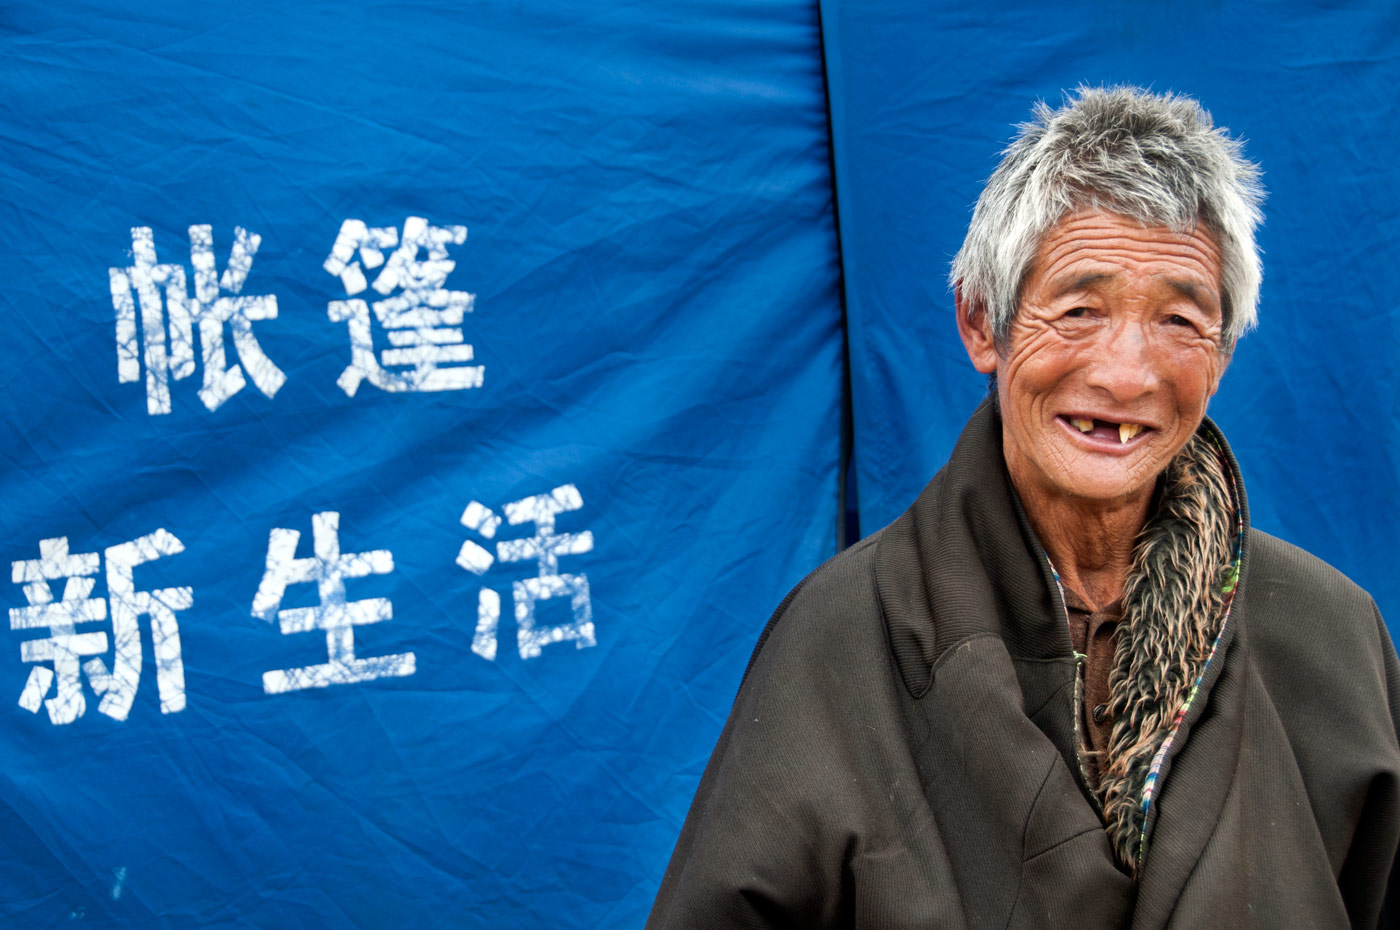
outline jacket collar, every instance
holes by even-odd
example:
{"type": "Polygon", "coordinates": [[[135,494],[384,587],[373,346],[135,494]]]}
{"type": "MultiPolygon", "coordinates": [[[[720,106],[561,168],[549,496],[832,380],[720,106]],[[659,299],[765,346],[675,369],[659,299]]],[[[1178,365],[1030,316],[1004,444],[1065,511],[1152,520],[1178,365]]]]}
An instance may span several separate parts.
{"type": "Polygon", "coordinates": [[[1072,654],[1061,597],[1047,561],[1012,486],[1003,460],[1001,420],[989,399],[979,406],[961,434],[948,463],[935,475],[911,507],[881,534],[876,562],[876,583],[893,651],[905,685],[912,696],[921,697],[929,688],[933,666],[947,649],[975,635],[991,633],[1001,637],[1013,658],[1040,659],[1066,658],[1072,654]]]}

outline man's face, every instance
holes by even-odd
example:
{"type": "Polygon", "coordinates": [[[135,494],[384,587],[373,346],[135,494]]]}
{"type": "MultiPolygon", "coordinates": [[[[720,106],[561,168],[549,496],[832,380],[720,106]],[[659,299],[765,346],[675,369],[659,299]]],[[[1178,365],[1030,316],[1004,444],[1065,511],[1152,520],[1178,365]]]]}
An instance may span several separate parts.
{"type": "Polygon", "coordinates": [[[1082,504],[1136,501],[1152,491],[1157,476],[1197,429],[1223,372],[1220,253],[1212,235],[1202,226],[1185,235],[1163,227],[1149,227],[1117,214],[1085,211],[1066,217],[1045,236],[1024,287],[1006,352],[979,355],[968,345],[979,370],[997,372],[1007,465],[1023,498],[1060,497],[1082,504]]]}

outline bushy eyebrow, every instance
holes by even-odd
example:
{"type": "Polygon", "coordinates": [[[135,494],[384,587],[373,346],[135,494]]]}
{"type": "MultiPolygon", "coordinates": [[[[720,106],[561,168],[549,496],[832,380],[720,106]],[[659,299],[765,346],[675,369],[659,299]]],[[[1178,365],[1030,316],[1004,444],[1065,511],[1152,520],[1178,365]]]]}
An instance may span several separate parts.
{"type": "Polygon", "coordinates": [[[1162,279],[1174,290],[1203,309],[1220,311],[1220,302],[1214,290],[1209,288],[1204,288],[1190,281],[1169,277],[1162,279]]]}
{"type": "Polygon", "coordinates": [[[1053,300],[1069,294],[1087,290],[1100,283],[1111,279],[1113,275],[1109,273],[1095,273],[1091,272],[1080,275],[1055,290],[1051,296],[1053,300]]]}

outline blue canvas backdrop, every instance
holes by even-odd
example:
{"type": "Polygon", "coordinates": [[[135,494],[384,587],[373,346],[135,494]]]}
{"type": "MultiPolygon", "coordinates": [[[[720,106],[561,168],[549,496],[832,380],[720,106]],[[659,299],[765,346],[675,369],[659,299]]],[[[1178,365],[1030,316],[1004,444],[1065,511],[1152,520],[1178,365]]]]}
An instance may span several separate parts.
{"type": "Polygon", "coordinates": [[[1322,6],[1294,3],[1001,4],[984,8],[947,3],[822,1],[851,362],[855,469],[861,533],[870,533],[898,516],[942,463],[986,384],[971,368],[956,333],[946,276],[983,183],[1035,99],[1057,105],[1067,88],[1127,83],[1194,95],[1246,145],[1247,155],[1262,165],[1268,194],[1260,237],[1265,263],[1259,329],[1242,340],[1210,408],[1241,462],[1254,523],[1323,557],[1372,592],[1392,626],[1400,619],[1400,578],[1393,570],[1400,502],[1397,414],[1397,302],[1400,268],[1392,257],[1400,234],[1400,192],[1394,155],[1400,141],[1400,10],[1384,4],[1322,6]]]}
{"type": "MultiPolygon", "coordinates": [[[[13,569],[0,670],[0,919],[7,926],[596,927],[640,925],[765,613],[800,576],[835,550],[843,350],[817,15],[810,3],[266,4],[11,4],[3,16],[0,248],[4,303],[1,531],[13,569]],[[369,314],[369,357],[355,367],[351,303],[405,295],[407,278],[373,286],[399,247],[345,252],[333,275],[324,268],[348,219],[399,238],[439,235],[450,272],[408,265],[450,300],[475,299],[458,324],[391,326],[369,314]],[[575,634],[523,658],[517,647],[517,592],[539,576],[587,580],[593,645],[575,634]],[[358,613],[349,633],[357,660],[413,655],[413,670],[269,694],[264,674],[329,663],[325,631],[281,632],[296,616],[334,625],[333,609],[358,613]],[[143,604],[177,626],[183,685],[175,688],[170,631],[145,612],[135,618],[142,667],[124,720],[103,711],[98,672],[118,673],[118,613],[143,604]],[[362,379],[351,396],[338,379],[424,372],[392,351],[470,344],[436,371],[481,367],[479,386],[390,391],[362,379]],[[105,665],[75,672],[85,708],[59,702],[60,724],[31,693],[56,661],[21,652],[35,641],[105,665]],[[178,378],[173,267],[217,338],[193,324],[192,356],[178,378]],[[208,344],[220,342],[243,387],[205,383],[208,344]],[[559,504],[551,537],[515,503],[543,495],[559,504]],[[481,640],[482,590],[502,602],[492,641],[481,640]]],[[[535,605],[536,628],[564,630],[580,618],[577,585],[535,605]]]]}

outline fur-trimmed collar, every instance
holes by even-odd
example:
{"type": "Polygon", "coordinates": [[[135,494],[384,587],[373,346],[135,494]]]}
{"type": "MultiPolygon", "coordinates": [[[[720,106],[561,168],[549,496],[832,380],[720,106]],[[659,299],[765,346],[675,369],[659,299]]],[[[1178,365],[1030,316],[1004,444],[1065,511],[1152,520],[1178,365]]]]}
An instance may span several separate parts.
{"type": "Polygon", "coordinates": [[[1135,874],[1140,868],[1145,820],[1155,782],[1154,762],[1158,763],[1191,700],[1225,621],[1238,576],[1240,525],[1235,476],[1211,432],[1199,431],[1167,467],[1160,480],[1160,500],[1139,535],[1125,588],[1114,663],[1110,676],[1110,711],[1115,721],[1096,790],[1114,851],[1120,862],[1135,874]]]}

